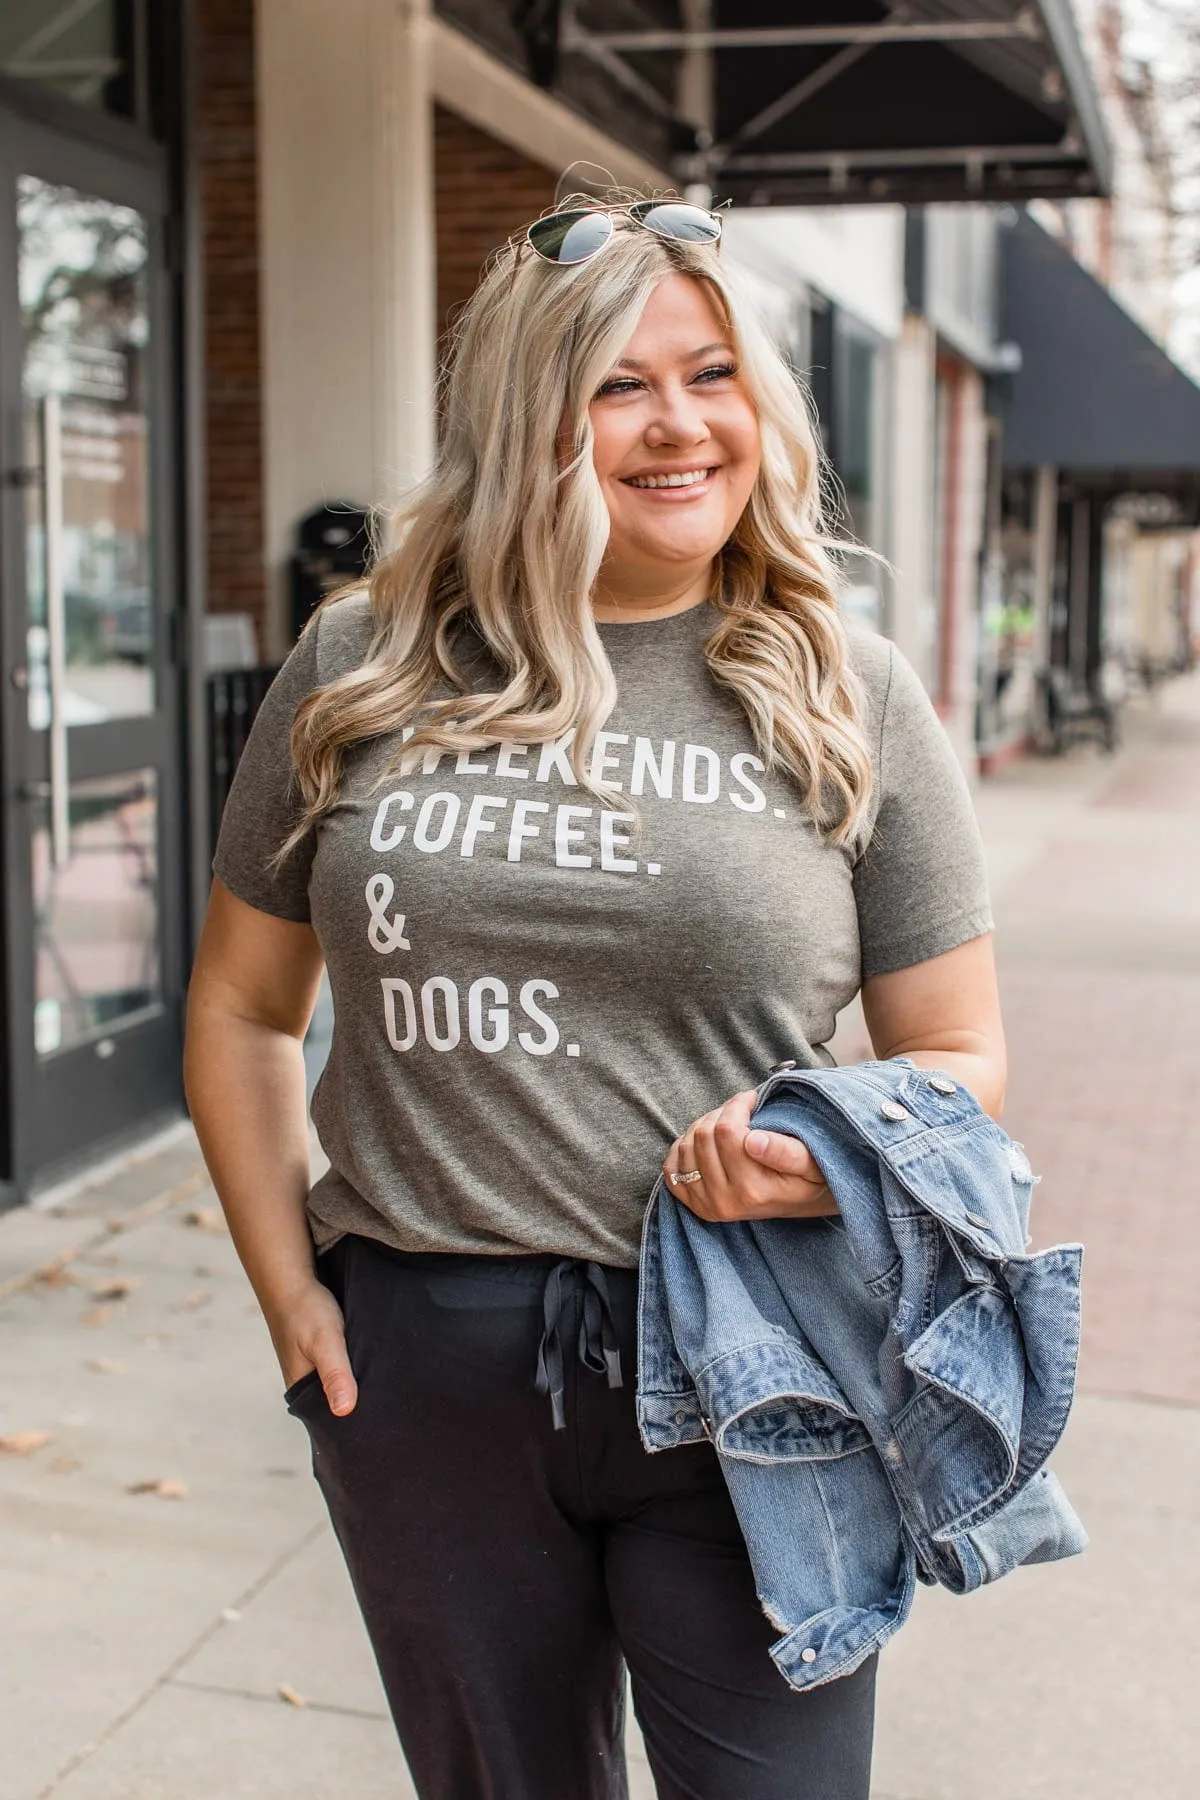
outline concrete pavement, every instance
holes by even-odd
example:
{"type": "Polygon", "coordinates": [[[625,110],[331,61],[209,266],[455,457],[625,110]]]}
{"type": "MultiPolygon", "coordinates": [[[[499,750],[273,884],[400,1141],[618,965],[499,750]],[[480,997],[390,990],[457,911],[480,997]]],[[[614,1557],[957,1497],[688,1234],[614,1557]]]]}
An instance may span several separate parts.
{"type": "MultiPolygon", "coordinates": [[[[1085,1558],[1018,1575],[968,1600],[922,1592],[911,1622],[883,1658],[876,1800],[1192,1800],[1200,1758],[1194,1699],[1200,1668],[1200,1563],[1192,1543],[1200,1512],[1200,1228],[1195,1171],[1200,1162],[1200,836],[1200,680],[1192,677],[1130,714],[1125,749],[1111,762],[1084,748],[1060,762],[1017,765],[991,780],[978,798],[995,881],[1014,1074],[1007,1122],[1045,1178],[1035,1203],[1040,1241],[1081,1236],[1088,1245],[1084,1394],[1056,1465],[1094,1538],[1085,1558]]],[[[12,1800],[401,1800],[410,1793],[347,1584],[308,1472],[307,1439],[283,1411],[274,1360],[185,1128],[137,1158],[0,1224],[0,1437],[45,1432],[48,1441],[0,1454],[0,1795],[12,1800]]],[[[635,1734],[630,1734],[634,1800],[653,1794],[635,1734]]]]}

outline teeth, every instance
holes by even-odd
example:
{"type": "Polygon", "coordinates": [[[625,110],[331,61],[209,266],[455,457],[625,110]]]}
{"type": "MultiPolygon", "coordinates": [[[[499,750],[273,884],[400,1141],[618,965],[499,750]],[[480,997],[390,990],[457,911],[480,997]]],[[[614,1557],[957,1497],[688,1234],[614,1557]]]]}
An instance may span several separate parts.
{"type": "Polygon", "coordinates": [[[641,488],[686,487],[705,480],[713,471],[708,468],[674,474],[628,478],[630,485],[641,488]]]}

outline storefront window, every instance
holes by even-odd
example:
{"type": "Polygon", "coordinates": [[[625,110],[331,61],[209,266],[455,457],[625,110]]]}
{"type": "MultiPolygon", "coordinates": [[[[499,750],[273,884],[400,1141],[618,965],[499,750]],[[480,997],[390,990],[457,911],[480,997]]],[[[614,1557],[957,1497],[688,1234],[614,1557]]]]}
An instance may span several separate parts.
{"type": "Polygon", "coordinates": [[[840,335],[838,464],[852,526],[857,536],[868,542],[874,536],[876,376],[877,350],[876,344],[843,325],[840,335]]]}
{"type": "Polygon", "coordinates": [[[158,800],[155,770],[145,769],[117,776],[89,779],[73,784],[69,804],[69,860],[63,868],[54,867],[48,804],[36,803],[31,848],[35,921],[34,1041],[40,1057],[72,1048],[99,1030],[106,1030],[154,1006],[160,994],[158,832],[158,800]]]}
{"type": "Polygon", "coordinates": [[[0,71],[9,78],[35,83],[77,103],[128,116],[134,112],[133,50],[135,0],[5,0],[0,7],[0,71]]]}
{"type": "MultiPolygon", "coordinates": [[[[862,544],[878,551],[884,525],[878,500],[882,389],[879,340],[840,307],[835,310],[833,405],[833,457],[844,494],[846,531],[862,544]]],[[[884,610],[882,567],[869,556],[851,554],[847,562],[843,609],[877,629],[882,629],[884,610]]]]}
{"type": "Polygon", "coordinates": [[[48,480],[55,482],[64,595],[65,705],[71,726],[151,713],[155,707],[147,369],[150,346],[147,225],[143,217],[131,208],[24,174],[18,181],[19,283],[25,342],[24,382],[26,457],[31,468],[45,464],[45,479],[27,488],[28,702],[30,727],[44,731],[50,718],[50,628],[46,598],[48,480]],[[49,466],[44,411],[48,395],[59,397],[61,423],[54,469],[49,466]]]}
{"type": "MultiPolygon", "coordinates": [[[[814,293],[810,298],[808,383],[816,406],[823,445],[838,479],[841,512],[829,521],[835,530],[874,550],[880,550],[884,523],[878,502],[879,448],[882,426],[881,344],[872,332],[841,307],[814,293]]],[[[884,606],[882,567],[872,557],[851,551],[845,555],[842,610],[882,630],[884,606]]]]}
{"type": "Polygon", "coordinates": [[[1033,712],[1035,605],[1035,546],[1034,475],[1030,472],[1007,472],[1001,494],[999,542],[995,554],[987,558],[982,581],[979,702],[980,748],[985,751],[1001,747],[1026,731],[1033,712]]]}

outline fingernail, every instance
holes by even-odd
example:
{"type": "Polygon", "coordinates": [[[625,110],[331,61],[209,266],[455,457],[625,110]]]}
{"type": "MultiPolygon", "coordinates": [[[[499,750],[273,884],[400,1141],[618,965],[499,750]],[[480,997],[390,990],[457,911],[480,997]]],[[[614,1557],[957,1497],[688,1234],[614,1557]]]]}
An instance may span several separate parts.
{"type": "Polygon", "coordinates": [[[331,1411],[338,1415],[350,1410],[351,1398],[347,1390],[335,1390],[329,1401],[331,1411]]]}
{"type": "Polygon", "coordinates": [[[752,1155],[764,1154],[768,1146],[768,1132],[756,1128],[748,1133],[745,1142],[745,1147],[748,1153],[752,1155]]]}

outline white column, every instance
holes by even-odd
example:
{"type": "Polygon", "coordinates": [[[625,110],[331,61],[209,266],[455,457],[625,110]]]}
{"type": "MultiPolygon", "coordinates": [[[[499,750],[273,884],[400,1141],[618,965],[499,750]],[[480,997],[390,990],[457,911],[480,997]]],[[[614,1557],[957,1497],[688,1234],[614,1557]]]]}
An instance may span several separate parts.
{"type": "Polygon", "coordinates": [[[891,473],[887,511],[890,522],[889,555],[895,569],[888,623],[889,633],[929,687],[932,683],[931,655],[936,603],[936,574],[933,568],[933,535],[935,419],[935,334],[927,319],[912,313],[905,317],[893,351],[893,403],[891,409],[891,453],[887,460],[891,473]]]}
{"type": "MultiPolygon", "coordinates": [[[[715,65],[712,49],[692,47],[684,51],[679,60],[676,87],[676,102],[679,117],[697,129],[703,148],[707,149],[714,139],[716,110],[715,65]]],[[[713,0],[681,0],[681,21],[685,31],[706,32],[713,27],[713,0]]],[[[686,200],[705,208],[711,208],[714,196],[703,166],[699,172],[693,172],[683,190],[686,200]]]]}
{"type": "Polygon", "coordinates": [[[286,569],[296,519],[322,502],[342,500],[391,508],[402,489],[427,471],[434,444],[435,303],[429,0],[257,0],[261,294],[264,423],[265,545],[272,601],[267,655],[277,655],[285,642],[286,569]]]}
{"type": "Polygon", "coordinates": [[[961,408],[959,427],[959,490],[956,498],[957,516],[955,565],[952,573],[953,651],[949,675],[949,690],[945,697],[944,725],[967,772],[975,773],[978,761],[975,737],[981,557],[987,509],[986,472],[988,428],[984,402],[984,380],[975,368],[966,369],[954,402],[961,408]]]}
{"type": "Polygon", "coordinates": [[[426,475],[435,450],[436,277],[431,20],[431,0],[371,0],[370,23],[377,54],[372,60],[372,104],[379,289],[374,337],[384,404],[375,408],[375,465],[381,498],[390,500],[426,475]]]}

